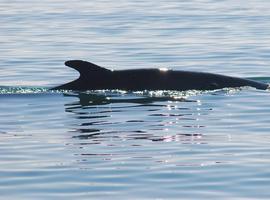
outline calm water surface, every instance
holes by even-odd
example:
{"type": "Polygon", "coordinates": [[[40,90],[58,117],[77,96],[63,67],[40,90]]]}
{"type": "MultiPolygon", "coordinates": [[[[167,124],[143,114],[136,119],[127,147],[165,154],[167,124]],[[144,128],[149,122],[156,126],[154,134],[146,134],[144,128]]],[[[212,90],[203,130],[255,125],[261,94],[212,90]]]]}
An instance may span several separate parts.
{"type": "Polygon", "coordinates": [[[270,168],[270,93],[249,88],[231,89],[209,92],[145,92],[132,93],[117,91],[93,91],[84,93],[68,92],[50,92],[48,88],[76,78],[79,74],[64,66],[63,62],[69,59],[84,59],[112,69],[156,67],[212,72],[245,77],[253,77],[270,83],[270,41],[270,2],[266,0],[234,1],[230,0],[148,1],[130,1],[126,0],[115,2],[105,0],[99,1],[73,1],[51,0],[39,1],[27,0],[22,2],[1,0],[0,5],[0,62],[0,199],[258,199],[270,199],[270,168]]]}

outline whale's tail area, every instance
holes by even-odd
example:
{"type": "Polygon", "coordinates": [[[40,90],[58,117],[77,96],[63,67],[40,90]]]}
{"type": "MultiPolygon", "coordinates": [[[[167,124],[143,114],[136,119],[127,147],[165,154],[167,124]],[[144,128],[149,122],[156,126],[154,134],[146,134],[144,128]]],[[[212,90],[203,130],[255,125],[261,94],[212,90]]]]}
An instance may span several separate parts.
{"type": "Polygon", "coordinates": [[[109,73],[112,72],[111,70],[104,68],[87,61],[79,60],[70,60],[65,62],[65,65],[78,71],[80,74],[79,78],[71,82],[52,88],[50,89],[55,90],[83,90],[91,88],[91,85],[89,85],[89,80],[91,80],[94,84],[95,82],[95,89],[101,80],[105,81],[104,80],[109,73]]]}

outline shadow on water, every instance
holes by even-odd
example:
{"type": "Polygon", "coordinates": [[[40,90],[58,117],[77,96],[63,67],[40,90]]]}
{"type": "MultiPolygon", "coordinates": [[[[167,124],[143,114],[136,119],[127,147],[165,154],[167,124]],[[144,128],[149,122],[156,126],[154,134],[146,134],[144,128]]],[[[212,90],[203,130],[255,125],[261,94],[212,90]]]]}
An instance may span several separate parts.
{"type": "Polygon", "coordinates": [[[133,94],[116,94],[112,93],[108,94],[82,93],[74,93],[70,94],[64,94],[65,97],[74,97],[79,100],[65,104],[65,112],[72,113],[76,123],[72,128],[72,137],[84,141],[91,141],[95,144],[106,141],[149,140],[153,142],[161,142],[178,141],[185,142],[190,141],[194,142],[197,139],[201,140],[202,134],[197,132],[199,129],[205,127],[197,123],[197,107],[200,103],[196,100],[190,100],[184,97],[162,96],[137,95],[133,94]],[[188,131],[182,133],[181,129],[188,130],[188,131]]]}

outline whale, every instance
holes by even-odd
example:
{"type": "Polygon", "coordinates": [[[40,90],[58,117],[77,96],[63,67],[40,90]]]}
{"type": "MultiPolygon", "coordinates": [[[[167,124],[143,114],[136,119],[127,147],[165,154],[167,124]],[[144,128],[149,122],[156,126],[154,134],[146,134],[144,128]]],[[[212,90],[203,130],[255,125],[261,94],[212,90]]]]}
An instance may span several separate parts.
{"type": "Polygon", "coordinates": [[[115,89],[129,91],[141,91],[148,90],[152,91],[159,90],[174,90],[178,91],[197,90],[214,90],[226,88],[236,88],[246,86],[262,90],[265,90],[269,88],[269,84],[248,79],[204,72],[182,71],[168,70],[151,68],[141,69],[113,70],[108,69],[87,61],[79,60],[70,60],[65,62],[65,65],[78,71],[80,74],[79,78],[75,80],[59,86],[50,89],[55,90],[73,90],[77,91],[98,90],[113,90],[115,89]]]}

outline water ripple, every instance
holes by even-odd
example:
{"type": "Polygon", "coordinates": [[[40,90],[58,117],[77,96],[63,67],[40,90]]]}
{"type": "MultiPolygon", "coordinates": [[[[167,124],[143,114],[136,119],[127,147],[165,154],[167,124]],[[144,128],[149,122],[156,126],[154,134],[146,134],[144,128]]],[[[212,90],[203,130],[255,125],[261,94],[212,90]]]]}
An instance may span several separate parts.
{"type": "Polygon", "coordinates": [[[244,77],[269,83],[270,3],[266,0],[249,1],[239,0],[191,0],[187,1],[171,0],[145,1],[140,0],[132,1],[125,0],[116,2],[107,0],[94,1],[56,0],[35,1],[31,0],[15,1],[1,0],[0,5],[1,41],[0,62],[0,189],[1,199],[109,199],[182,199],[269,199],[270,171],[269,167],[270,119],[269,91],[261,91],[248,88],[228,89],[213,91],[189,91],[185,92],[171,91],[89,91],[81,93],[70,91],[50,91],[49,88],[76,79],[78,73],[62,64],[69,59],[81,59],[90,61],[111,69],[160,68],[165,67],[177,70],[202,71],[244,77]]]}

